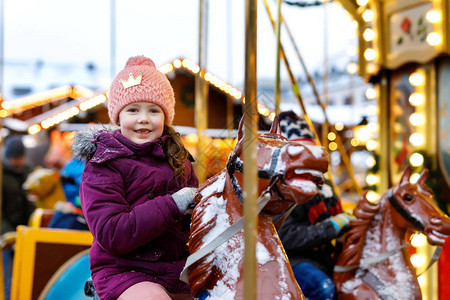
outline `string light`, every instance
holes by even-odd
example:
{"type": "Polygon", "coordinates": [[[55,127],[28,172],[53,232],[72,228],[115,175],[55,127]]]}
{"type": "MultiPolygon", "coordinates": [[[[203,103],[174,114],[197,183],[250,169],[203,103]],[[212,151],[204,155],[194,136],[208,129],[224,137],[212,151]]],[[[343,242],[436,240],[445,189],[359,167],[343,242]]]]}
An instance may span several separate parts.
{"type": "MultiPolygon", "coordinates": [[[[99,95],[94,96],[94,92],[86,88],[80,87],[63,86],[52,90],[11,101],[1,101],[0,118],[5,118],[12,114],[17,113],[57,100],[68,97],[76,99],[82,97],[89,98],[86,100],[80,101],[79,105],[69,109],[63,113],[59,113],[46,119],[39,124],[33,124],[28,129],[31,134],[35,134],[44,128],[47,129],[60,123],[72,117],[82,111],[88,110],[105,102],[109,97],[109,91],[99,95]]],[[[242,92],[210,73],[205,73],[203,78],[235,99],[240,100],[245,104],[245,98],[242,92]]],[[[165,64],[158,67],[159,71],[165,74],[182,67],[194,74],[200,73],[200,67],[193,62],[187,59],[177,59],[170,63],[165,64]]],[[[259,103],[258,106],[258,111],[262,116],[267,117],[273,122],[276,114],[264,105],[259,103]]]]}
{"type": "Polygon", "coordinates": [[[426,18],[428,22],[433,23],[437,23],[441,21],[441,13],[437,10],[434,9],[429,11],[426,14],[426,18]]]}
{"type": "Polygon", "coordinates": [[[415,92],[410,95],[408,101],[409,99],[410,104],[414,106],[418,106],[424,103],[424,98],[423,94],[415,92]]]}
{"type": "Polygon", "coordinates": [[[377,193],[373,191],[368,191],[366,195],[366,198],[368,201],[373,203],[377,201],[378,199],[379,198],[377,193]]]}
{"type": "Polygon", "coordinates": [[[427,43],[432,46],[436,46],[442,43],[442,38],[440,34],[436,32],[431,32],[427,35],[426,39],[427,43]]]}
{"type": "Polygon", "coordinates": [[[365,22],[369,22],[373,20],[374,19],[374,15],[375,15],[373,11],[369,9],[365,10],[362,14],[362,17],[365,22]]]}
{"type": "Polygon", "coordinates": [[[411,165],[415,167],[421,166],[423,164],[424,160],[423,156],[419,153],[413,153],[410,157],[409,162],[410,160],[411,165]]]}
{"type": "Polygon", "coordinates": [[[422,85],[424,82],[424,76],[422,74],[415,72],[411,74],[409,78],[409,82],[412,83],[410,84],[417,87],[422,85]]]}
{"type": "Polygon", "coordinates": [[[367,61],[371,61],[375,59],[376,55],[376,51],[375,50],[371,48],[367,48],[364,52],[364,56],[367,61]]]}
{"type": "Polygon", "coordinates": [[[410,115],[409,119],[410,123],[414,126],[418,126],[424,124],[425,120],[425,118],[423,114],[419,113],[414,113],[410,115]]]}
{"type": "Polygon", "coordinates": [[[372,41],[375,37],[375,32],[370,28],[366,28],[363,33],[363,37],[365,41],[372,41]]]}
{"type": "Polygon", "coordinates": [[[414,133],[410,135],[409,139],[410,143],[414,146],[419,146],[423,144],[424,142],[424,136],[422,134],[418,133],[414,133]]]}

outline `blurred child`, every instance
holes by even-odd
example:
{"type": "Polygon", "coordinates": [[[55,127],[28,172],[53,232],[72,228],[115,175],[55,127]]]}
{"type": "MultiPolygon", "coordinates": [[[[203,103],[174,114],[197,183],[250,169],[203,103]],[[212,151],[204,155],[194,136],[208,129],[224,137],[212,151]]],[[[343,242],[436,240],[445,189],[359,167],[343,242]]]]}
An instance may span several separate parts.
{"type": "MultiPolygon", "coordinates": [[[[341,234],[343,230],[354,217],[343,212],[339,198],[334,194],[331,186],[325,182],[314,197],[302,205],[296,206],[292,212],[286,219],[278,232],[291,264],[296,279],[306,298],[310,300],[324,300],[335,299],[335,287],[331,277],[333,273],[335,246],[330,242],[341,234]]],[[[279,117],[282,135],[291,140],[300,140],[316,144],[313,133],[306,122],[292,111],[280,113],[279,117]]]]}

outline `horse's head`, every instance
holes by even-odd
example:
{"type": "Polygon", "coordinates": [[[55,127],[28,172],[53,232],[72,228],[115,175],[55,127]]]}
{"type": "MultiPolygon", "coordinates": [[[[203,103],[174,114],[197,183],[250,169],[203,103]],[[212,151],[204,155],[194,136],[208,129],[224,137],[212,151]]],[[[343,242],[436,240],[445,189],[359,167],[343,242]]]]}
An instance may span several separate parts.
{"type": "MultiPolygon", "coordinates": [[[[264,210],[273,213],[279,213],[285,210],[292,203],[302,204],[314,196],[317,192],[317,185],[322,183],[323,179],[323,173],[327,172],[329,161],[329,156],[323,147],[314,145],[306,142],[291,141],[281,136],[281,131],[277,116],[273,123],[269,133],[261,134],[257,137],[257,153],[255,154],[257,158],[258,179],[258,192],[260,194],[272,183],[276,180],[271,190],[271,198],[269,203],[265,206],[264,210]]],[[[243,182],[243,161],[242,157],[244,148],[243,122],[241,121],[238,132],[238,141],[234,150],[230,155],[227,165],[227,169],[233,183],[233,189],[242,201],[242,197],[240,188],[243,182]]]]}
{"type": "Polygon", "coordinates": [[[429,243],[433,245],[443,245],[446,239],[450,234],[450,218],[443,213],[439,207],[435,204],[433,192],[425,183],[428,174],[428,170],[424,170],[416,183],[410,183],[409,179],[412,169],[409,165],[403,173],[400,184],[396,186],[388,192],[388,198],[391,204],[395,208],[393,211],[393,221],[398,226],[404,228],[409,228],[416,231],[419,231],[426,235],[429,243]]]}

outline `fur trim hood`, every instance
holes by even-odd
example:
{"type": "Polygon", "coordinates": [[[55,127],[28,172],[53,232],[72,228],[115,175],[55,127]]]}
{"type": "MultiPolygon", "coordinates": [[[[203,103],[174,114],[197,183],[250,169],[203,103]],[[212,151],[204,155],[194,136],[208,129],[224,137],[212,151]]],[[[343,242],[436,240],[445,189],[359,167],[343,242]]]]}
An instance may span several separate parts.
{"type": "Polygon", "coordinates": [[[89,127],[89,128],[79,131],[75,134],[74,141],[72,148],[74,157],[80,160],[89,160],[93,156],[97,149],[97,145],[95,143],[96,138],[100,130],[106,130],[111,133],[115,130],[112,128],[106,128],[104,127],[100,129],[96,127],[89,127]]]}

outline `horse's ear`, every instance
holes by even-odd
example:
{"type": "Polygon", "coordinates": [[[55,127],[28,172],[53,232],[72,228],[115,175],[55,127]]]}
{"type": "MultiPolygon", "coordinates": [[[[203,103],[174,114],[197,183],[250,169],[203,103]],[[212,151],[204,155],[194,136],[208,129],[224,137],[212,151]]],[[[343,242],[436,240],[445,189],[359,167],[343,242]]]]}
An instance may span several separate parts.
{"type": "Polygon", "coordinates": [[[275,116],[275,117],[271,126],[270,133],[272,133],[276,134],[281,135],[281,128],[279,122],[278,116],[275,116]]]}
{"type": "Polygon", "coordinates": [[[244,115],[243,115],[240,121],[238,128],[238,135],[237,140],[240,141],[244,135],[244,130],[243,132],[244,124],[244,115]]]}
{"type": "Polygon", "coordinates": [[[421,173],[419,179],[418,178],[418,183],[420,186],[424,186],[428,175],[429,171],[428,169],[424,169],[421,173]]]}
{"type": "Polygon", "coordinates": [[[412,167],[409,163],[405,169],[404,168],[403,174],[401,178],[401,179],[400,183],[407,182],[409,182],[409,179],[412,171],[412,167]]]}

